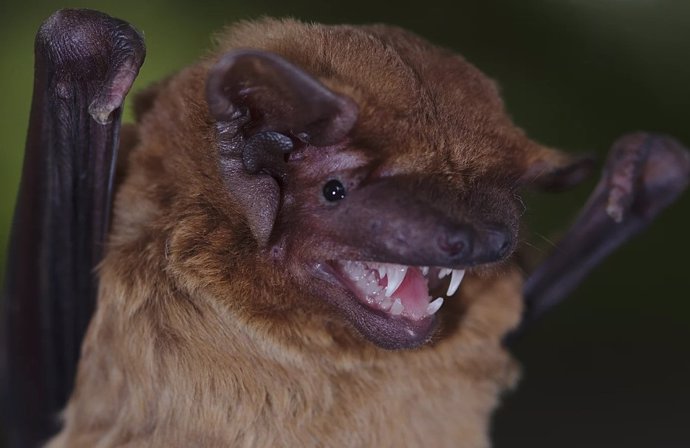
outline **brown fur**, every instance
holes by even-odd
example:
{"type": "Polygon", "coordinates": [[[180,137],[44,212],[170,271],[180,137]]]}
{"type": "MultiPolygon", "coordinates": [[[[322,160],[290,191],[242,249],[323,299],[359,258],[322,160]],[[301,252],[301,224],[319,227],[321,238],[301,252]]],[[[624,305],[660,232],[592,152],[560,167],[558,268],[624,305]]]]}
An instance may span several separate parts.
{"type": "MultiPolygon", "coordinates": [[[[49,443],[50,447],[392,446],[487,447],[489,419],[502,391],[514,385],[519,371],[500,340],[517,323],[521,312],[521,277],[510,263],[483,273],[469,273],[458,294],[442,310],[443,329],[431,343],[416,350],[386,351],[366,341],[323,302],[300,292],[298,275],[288,275],[258,247],[219,173],[213,128],[204,100],[205,74],[218,55],[232,48],[262,48],[279,54],[320,79],[329,88],[352,97],[361,109],[353,140],[381,152],[381,171],[400,173],[426,172],[469,188],[474,178],[516,179],[541,175],[528,169],[537,163],[545,173],[562,162],[560,155],[530,142],[506,117],[495,85],[467,62],[404,31],[387,27],[332,27],[268,20],[238,25],[221,37],[218,51],[195,66],[180,72],[139,103],[139,145],[130,153],[127,176],[118,191],[108,253],[100,269],[101,284],[98,307],[84,343],[76,387],[64,415],[65,429],[49,443]]],[[[292,247],[288,264],[299,258],[299,247],[292,247]]]]}

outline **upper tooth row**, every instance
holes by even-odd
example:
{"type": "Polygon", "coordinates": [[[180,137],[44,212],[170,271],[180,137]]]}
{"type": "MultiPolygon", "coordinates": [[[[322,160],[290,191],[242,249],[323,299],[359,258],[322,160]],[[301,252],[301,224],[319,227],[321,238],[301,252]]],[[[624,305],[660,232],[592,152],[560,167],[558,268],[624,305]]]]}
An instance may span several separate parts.
{"type": "MultiPolygon", "coordinates": [[[[393,265],[379,264],[376,268],[379,273],[379,278],[387,277],[387,285],[385,289],[385,296],[390,298],[402,283],[406,275],[408,267],[400,265],[393,265]]],[[[465,275],[465,270],[445,268],[440,268],[437,278],[441,279],[451,274],[451,278],[446,295],[449,297],[456,293],[465,275]]],[[[427,275],[429,271],[429,267],[421,267],[422,275],[427,275]]]]}
{"type": "Polygon", "coordinates": [[[439,269],[438,278],[441,279],[451,274],[451,279],[449,285],[446,295],[451,297],[458,289],[462,280],[463,280],[465,274],[465,270],[461,270],[446,268],[439,269]]]}
{"type": "Polygon", "coordinates": [[[465,270],[452,270],[452,274],[448,289],[446,295],[450,297],[457,291],[463,279],[465,274],[465,270]]]}
{"type": "Polygon", "coordinates": [[[387,275],[387,285],[385,289],[385,297],[391,297],[392,295],[402,283],[406,275],[408,267],[404,266],[396,265],[398,266],[388,265],[389,266],[382,265],[379,269],[380,279],[387,275]]]}

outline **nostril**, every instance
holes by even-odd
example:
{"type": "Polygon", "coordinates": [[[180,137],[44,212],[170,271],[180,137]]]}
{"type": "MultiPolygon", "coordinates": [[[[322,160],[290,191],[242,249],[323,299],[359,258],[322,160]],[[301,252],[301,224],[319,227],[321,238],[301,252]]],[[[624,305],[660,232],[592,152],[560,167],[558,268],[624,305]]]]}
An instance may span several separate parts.
{"type": "Polygon", "coordinates": [[[491,254],[491,258],[499,259],[505,257],[512,247],[512,238],[507,230],[500,228],[494,228],[486,231],[486,240],[487,252],[491,254]]]}
{"type": "Polygon", "coordinates": [[[456,257],[463,254],[467,254],[471,252],[473,242],[471,233],[463,229],[462,230],[442,235],[438,238],[438,246],[445,254],[452,257],[456,257]]]}
{"type": "Polygon", "coordinates": [[[504,257],[509,251],[512,245],[510,239],[506,238],[499,248],[499,255],[500,257],[504,257]]]}

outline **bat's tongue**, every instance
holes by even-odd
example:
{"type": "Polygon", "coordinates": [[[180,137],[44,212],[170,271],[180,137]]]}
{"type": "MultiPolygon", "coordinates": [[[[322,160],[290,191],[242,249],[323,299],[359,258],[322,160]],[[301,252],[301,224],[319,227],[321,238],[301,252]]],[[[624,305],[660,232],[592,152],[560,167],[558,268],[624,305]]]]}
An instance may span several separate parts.
{"type": "MultiPolygon", "coordinates": [[[[418,268],[408,268],[404,274],[402,281],[392,295],[393,300],[399,300],[403,310],[403,314],[409,317],[422,318],[427,315],[426,310],[430,300],[428,289],[428,283],[426,279],[418,268]]],[[[379,285],[385,288],[389,282],[387,277],[379,280],[379,285]]]]}

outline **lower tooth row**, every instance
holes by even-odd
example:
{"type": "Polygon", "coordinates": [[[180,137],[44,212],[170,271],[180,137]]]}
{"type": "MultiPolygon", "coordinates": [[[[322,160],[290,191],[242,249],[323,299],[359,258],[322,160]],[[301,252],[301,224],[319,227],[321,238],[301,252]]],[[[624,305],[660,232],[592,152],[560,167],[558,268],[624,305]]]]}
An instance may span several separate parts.
{"type": "Polygon", "coordinates": [[[427,316],[428,315],[432,315],[434,314],[440,309],[444,302],[444,300],[442,297],[438,297],[438,298],[428,304],[426,311],[427,316]]]}
{"type": "Polygon", "coordinates": [[[400,299],[395,299],[390,309],[391,314],[396,316],[402,314],[402,312],[404,308],[400,299]]]}
{"type": "MultiPolygon", "coordinates": [[[[400,299],[395,299],[392,303],[390,299],[386,298],[381,303],[381,308],[387,311],[390,311],[391,315],[397,316],[401,315],[404,310],[404,306],[400,299]]],[[[436,313],[440,309],[444,302],[443,297],[439,297],[428,304],[426,310],[426,315],[430,316],[436,313]]]]}

